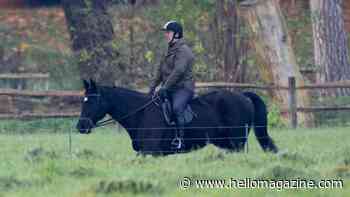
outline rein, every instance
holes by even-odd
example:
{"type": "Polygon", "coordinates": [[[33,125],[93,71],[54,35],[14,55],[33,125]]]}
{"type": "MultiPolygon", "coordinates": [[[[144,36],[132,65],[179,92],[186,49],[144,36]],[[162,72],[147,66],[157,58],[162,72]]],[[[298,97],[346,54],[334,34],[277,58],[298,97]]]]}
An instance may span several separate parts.
{"type": "MultiPolygon", "coordinates": [[[[130,117],[133,115],[134,115],[140,111],[144,109],[156,101],[159,97],[160,96],[157,96],[153,98],[150,101],[146,102],[146,103],[135,110],[127,114],[126,114],[120,118],[118,118],[118,121],[121,121],[130,117]]],[[[107,125],[112,124],[116,122],[117,121],[111,118],[108,119],[97,123],[94,128],[102,127],[107,125]]]]}

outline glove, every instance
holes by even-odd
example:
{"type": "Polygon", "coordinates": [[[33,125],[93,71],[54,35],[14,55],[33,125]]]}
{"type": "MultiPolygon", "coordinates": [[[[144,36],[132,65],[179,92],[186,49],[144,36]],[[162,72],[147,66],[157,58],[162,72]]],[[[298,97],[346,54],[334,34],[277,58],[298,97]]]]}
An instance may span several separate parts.
{"type": "Polygon", "coordinates": [[[155,89],[157,88],[151,87],[148,94],[149,97],[153,97],[155,93],[155,89]]]}
{"type": "Polygon", "coordinates": [[[167,98],[168,94],[167,96],[168,92],[167,89],[163,88],[161,88],[160,90],[159,88],[158,95],[161,97],[159,98],[165,99],[163,98],[167,98]]]}

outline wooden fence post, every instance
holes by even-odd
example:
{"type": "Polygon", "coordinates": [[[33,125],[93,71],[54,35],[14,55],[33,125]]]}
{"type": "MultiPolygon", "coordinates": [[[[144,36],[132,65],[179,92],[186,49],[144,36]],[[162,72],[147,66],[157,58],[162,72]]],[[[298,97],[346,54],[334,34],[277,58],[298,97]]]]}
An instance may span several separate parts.
{"type": "Polygon", "coordinates": [[[290,123],[292,128],[294,129],[296,128],[298,123],[297,122],[297,105],[296,88],[296,84],[295,77],[289,77],[288,79],[288,83],[289,101],[289,109],[290,123]]]}

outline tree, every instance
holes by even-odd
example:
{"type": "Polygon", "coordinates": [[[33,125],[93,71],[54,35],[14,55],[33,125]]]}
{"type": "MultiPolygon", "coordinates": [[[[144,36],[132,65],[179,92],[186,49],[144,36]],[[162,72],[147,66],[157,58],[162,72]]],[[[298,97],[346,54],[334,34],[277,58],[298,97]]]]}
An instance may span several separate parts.
{"type": "Polygon", "coordinates": [[[77,58],[81,77],[83,79],[93,79],[101,83],[109,85],[113,85],[114,81],[114,73],[123,68],[118,61],[119,54],[115,49],[113,41],[114,33],[111,18],[107,12],[108,0],[77,0],[73,1],[69,0],[62,0],[62,3],[65,14],[68,27],[71,36],[72,44],[72,48],[77,58]]]}
{"type": "Polygon", "coordinates": [[[281,8],[282,9],[284,14],[289,17],[297,17],[301,15],[302,15],[303,8],[304,9],[309,6],[309,2],[306,0],[279,0],[281,8]]]}
{"type": "Polygon", "coordinates": [[[227,5],[227,9],[225,18],[226,18],[227,27],[226,29],[224,39],[225,37],[224,64],[224,69],[225,77],[226,81],[232,81],[237,82],[238,76],[238,65],[239,55],[237,47],[238,24],[237,4],[238,6],[237,0],[228,0],[227,5]]]}
{"type": "Polygon", "coordinates": [[[215,10],[214,21],[213,25],[215,30],[215,40],[214,45],[216,57],[216,62],[222,70],[220,78],[221,80],[233,82],[242,82],[244,70],[240,64],[240,52],[238,48],[241,40],[237,39],[239,34],[239,30],[238,4],[238,0],[217,0],[215,3],[215,10]]]}
{"type": "MultiPolygon", "coordinates": [[[[120,3],[119,1],[105,0],[32,0],[0,0],[0,6],[4,8],[11,8],[38,7],[57,6],[62,5],[65,13],[66,20],[72,43],[72,48],[78,63],[81,79],[93,79],[96,81],[106,85],[113,85],[118,72],[122,74],[125,69],[124,65],[120,61],[119,54],[116,50],[115,47],[113,26],[111,21],[111,17],[107,11],[108,3],[120,3]]],[[[130,0],[129,3],[135,3],[135,0],[130,0]]]]}
{"type": "MultiPolygon", "coordinates": [[[[257,0],[255,1],[245,1],[241,3],[244,13],[244,15],[249,24],[251,31],[253,35],[252,42],[257,54],[259,70],[264,80],[273,84],[278,85],[287,86],[289,77],[295,77],[298,85],[302,85],[304,83],[297,63],[291,43],[290,37],[288,33],[284,18],[281,12],[278,0],[257,0]]],[[[276,102],[281,104],[282,108],[286,108],[288,105],[288,99],[289,99],[287,91],[275,91],[271,93],[273,98],[276,102]]],[[[306,106],[310,103],[309,99],[308,92],[304,91],[299,91],[297,97],[299,105],[306,106]]],[[[308,126],[312,126],[313,122],[313,116],[310,114],[304,114],[304,116],[299,116],[308,126]]]]}
{"type": "MultiPolygon", "coordinates": [[[[342,9],[342,0],[310,0],[312,22],[314,42],[314,60],[318,70],[317,78],[318,82],[330,82],[350,79],[350,75],[349,54],[347,38],[345,30],[342,9]]],[[[344,89],[337,91],[326,91],[332,95],[349,95],[350,91],[344,89]]]]}

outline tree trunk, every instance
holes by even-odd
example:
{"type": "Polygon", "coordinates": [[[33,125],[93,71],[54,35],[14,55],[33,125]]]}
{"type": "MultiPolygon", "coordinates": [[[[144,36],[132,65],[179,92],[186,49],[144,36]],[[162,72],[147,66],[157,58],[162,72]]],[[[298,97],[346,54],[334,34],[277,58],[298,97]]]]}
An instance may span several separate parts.
{"type": "Polygon", "coordinates": [[[107,0],[77,0],[73,1],[69,0],[63,0],[62,3],[65,14],[68,27],[72,42],[72,48],[77,59],[80,71],[80,75],[82,79],[93,79],[105,85],[113,85],[114,81],[113,77],[117,71],[119,64],[117,61],[119,55],[113,47],[113,43],[114,33],[111,18],[107,11],[107,0]]]}
{"type": "MultiPolygon", "coordinates": [[[[288,86],[288,78],[294,76],[296,79],[298,85],[302,85],[304,83],[293,51],[284,18],[281,12],[278,0],[258,0],[250,4],[247,3],[241,4],[244,12],[244,16],[248,22],[253,35],[253,42],[258,58],[259,69],[263,79],[276,85],[288,86]]],[[[274,101],[281,104],[282,108],[287,108],[288,104],[289,96],[287,91],[279,91],[277,90],[271,93],[274,101]]],[[[300,106],[309,106],[310,101],[309,100],[308,91],[298,91],[297,101],[300,106]]],[[[313,114],[304,114],[299,116],[302,122],[305,122],[306,126],[313,126],[313,114]]]]}
{"type": "MultiPolygon", "coordinates": [[[[312,22],[314,42],[314,60],[318,70],[317,77],[318,82],[322,83],[325,82],[331,82],[350,79],[350,71],[347,41],[346,33],[344,27],[344,21],[342,11],[342,0],[310,0],[312,22]]],[[[339,89],[335,91],[328,90],[326,94],[335,96],[346,95],[350,95],[350,91],[346,89],[339,89]]]]}
{"type": "Polygon", "coordinates": [[[350,1],[343,1],[342,8],[343,8],[342,12],[343,11],[344,20],[345,30],[346,32],[350,32],[350,1]]]}
{"type": "Polygon", "coordinates": [[[301,15],[303,10],[307,5],[304,4],[308,4],[308,1],[306,0],[279,0],[280,4],[280,6],[284,14],[289,17],[297,17],[301,15]]]}
{"type": "Polygon", "coordinates": [[[227,9],[225,19],[226,19],[227,27],[225,31],[225,42],[224,63],[225,81],[236,82],[238,82],[239,70],[239,66],[238,62],[239,54],[237,48],[238,23],[237,4],[237,0],[229,0],[227,3],[227,9]]]}
{"type": "Polygon", "coordinates": [[[129,65],[131,66],[135,66],[135,32],[134,27],[135,9],[135,4],[130,3],[132,4],[129,7],[129,11],[128,13],[129,17],[128,17],[130,21],[129,22],[128,26],[129,30],[129,42],[130,52],[129,65]]]}
{"type": "Polygon", "coordinates": [[[215,12],[213,25],[214,27],[214,35],[213,33],[214,41],[215,61],[215,62],[218,67],[223,72],[219,72],[219,75],[217,80],[223,80],[224,78],[224,74],[223,69],[224,71],[223,54],[224,53],[223,46],[224,46],[223,39],[223,20],[224,4],[224,0],[217,0],[215,3],[215,12]]]}
{"type": "Polygon", "coordinates": [[[239,77],[241,73],[239,70],[239,52],[237,48],[238,23],[237,4],[237,0],[217,0],[216,3],[215,17],[214,22],[215,30],[215,40],[216,40],[214,48],[215,48],[217,59],[217,63],[220,68],[221,72],[220,80],[231,82],[238,82],[239,77]]]}

